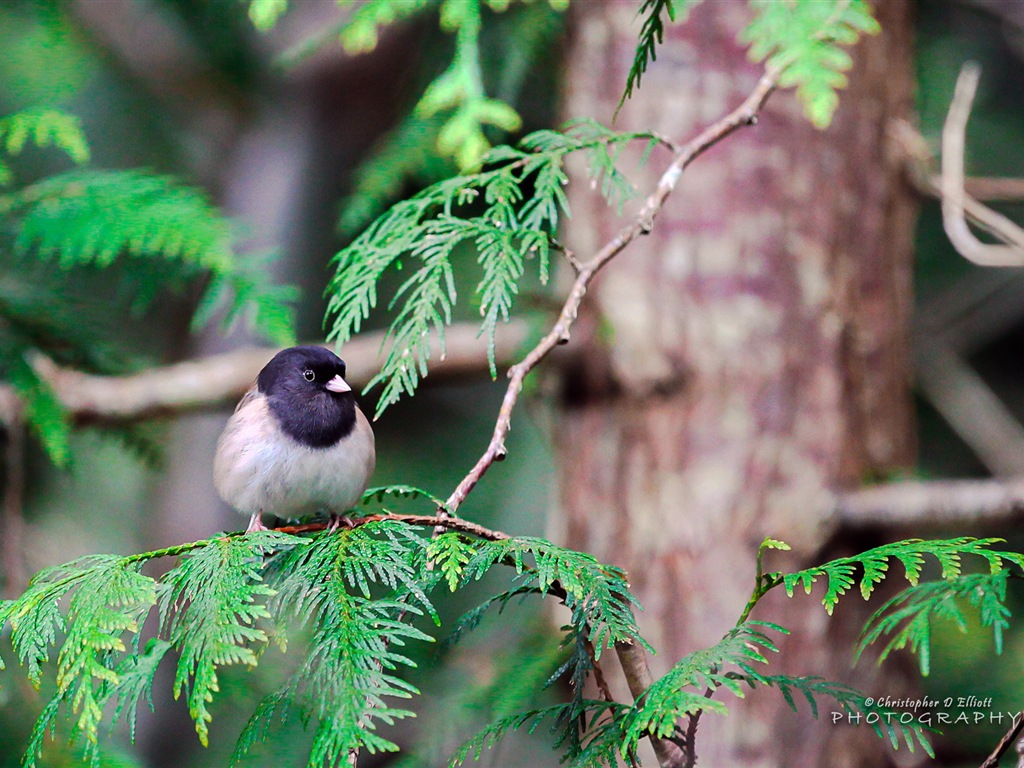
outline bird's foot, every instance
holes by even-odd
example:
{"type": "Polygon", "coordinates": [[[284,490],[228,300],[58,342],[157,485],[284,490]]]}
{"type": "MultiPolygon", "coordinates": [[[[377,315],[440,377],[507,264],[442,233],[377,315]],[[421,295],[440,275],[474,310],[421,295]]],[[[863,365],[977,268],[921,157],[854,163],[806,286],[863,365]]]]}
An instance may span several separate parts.
{"type": "Polygon", "coordinates": [[[269,530],[269,528],[263,524],[261,517],[261,513],[257,512],[252,515],[245,533],[247,534],[252,532],[269,530]]]}
{"type": "Polygon", "coordinates": [[[327,533],[333,533],[343,527],[348,530],[354,529],[355,525],[354,521],[347,516],[331,512],[328,517],[328,521],[326,529],[327,533]]]}

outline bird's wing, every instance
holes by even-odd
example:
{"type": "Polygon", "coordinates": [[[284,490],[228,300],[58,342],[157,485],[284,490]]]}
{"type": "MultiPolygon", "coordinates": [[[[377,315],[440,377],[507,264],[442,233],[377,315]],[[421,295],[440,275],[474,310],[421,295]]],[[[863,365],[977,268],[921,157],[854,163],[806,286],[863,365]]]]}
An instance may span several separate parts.
{"type": "Polygon", "coordinates": [[[254,382],[238,403],[234,411],[236,414],[255,399],[259,395],[256,382],[254,382]]]}

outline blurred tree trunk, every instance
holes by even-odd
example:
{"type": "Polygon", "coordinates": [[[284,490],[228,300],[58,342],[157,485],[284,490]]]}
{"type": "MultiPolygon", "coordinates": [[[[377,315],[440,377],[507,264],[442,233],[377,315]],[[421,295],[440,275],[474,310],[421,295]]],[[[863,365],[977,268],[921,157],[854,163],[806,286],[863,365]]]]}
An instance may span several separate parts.
{"type": "MultiPolygon", "coordinates": [[[[909,116],[912,103],[912,33],[909,1],[889,0],[876,6],[883,33],[860,44],[836,121],[826,132],[813,129],[790,91],[774,94],[760,123],[733,136],[689,168],[650,235],[613,263],[593,291],[581,327],[587,347],[584,366],[565,374],[559,440],[561,540],[626,568],[647,611],[639,618],[659,655],[654,661],[657,675],[688,652],[713,644],[734,624],[753,587],[755,551],[767,534],[794,545],[789,563],[773,554],[769,568],[794,567],[840,553],[830,515],[830,491],[910,465],[914,457],[908,350],[914,202],[885,140],[891,120],[909,116]]],[[[617,130],[655,129],[681,142],[735,106],[751,91],[760,73],[734,39],[748,19],[745,3],[711,2],[699,5],[686,23],[672,27],[637,95],[618,116],[617,130]]],[[[869,729],[832,726],[826,701],[816,726],[805,709],[793,716],[777,692],[759,691],[742,702],[729,700],[731,715],[703,717],[696,745],[701,766],[880,766],[891,752],[869,729]]],[[[611,117],[625,80],[638,32],[635,4],[611,1],[578,4],[568,53],[566,114],[611,117]]],[[[850,680],[852,649],[863,613],[852,598],[829,622],[816,598],[773,596],[753,614],[793,630],[771,671],[850,680]]],[[[584,256],[612,236],[619,224],[595,195],[578,194],[567,239],[584,256]]],[[[898,682],[864,679],[876,670],[863,661],[854,682],[872,695],[899,695],[898,682]]],[[[653,188],[658,172],[657,154],[639,176],[642,195],[653,188]]]]}

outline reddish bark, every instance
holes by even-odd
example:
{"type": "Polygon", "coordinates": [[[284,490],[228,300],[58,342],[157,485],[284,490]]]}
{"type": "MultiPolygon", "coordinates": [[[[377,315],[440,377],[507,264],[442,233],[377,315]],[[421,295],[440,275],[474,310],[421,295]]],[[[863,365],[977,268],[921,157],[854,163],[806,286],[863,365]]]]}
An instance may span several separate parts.
{"type": "MultiPolygon", "coordinates": [[[[759,125],[733,136],[689,168],[650,235],[610,265],[588,299],[590,340],[585,366],[566,376],[566,398],[558,432],[561,478],[559,539],[626,568],[645,607],[641,624],[660,653],[654,664],[658,673],[689,651],[712,644],[735,622],[751,591],[756,547],[767,534],[795,545],[791,566],[819,558],[833,531],[829,491],[910,464],[914,454],[907,333],[911,299],[911,257],[914,204],[886,140],[889,123],[910,113],[912,85],[910,3],[892,0],[876,8],[884,32],[855,49],[856,64],[833,126],[821,132],[808,123],[791,91],[774,95],[759,125]]],[[[742,101],[761,72],[747,60],[734,38],[747,19],[746,3],[709,2],[699,5],[685,24],[673,26],[639,92],[618,117],[618,130],[653,129],[682,141],[742,101]]],[[[842,729],[820,722],[809,735],[809,715],[793,716],[777,693],[764,691],[732,707],[730,718],[705,717],[697,746],[701,765],[879,765],[886,747],[866,728],[842,729]]],[[[568,56],[566,114],[611,118],[630,64],[638,30],[633,3],[587,2],[579,6],[568,56]]],[[[787,625],[796,635],[784,648],[776,670],[848,679],[856,619],[828,622],[814,599],[776,600],[755,615],[787,625]]],[[[578,194],[567,240],[584,256],[609,237],[618,223],[598,198],[578,194]]],[[[657,161],[637,175],[643,193],[656,181],[657,161]]],[[[891,693],[859,680],[876,695],[891,693]]]]}

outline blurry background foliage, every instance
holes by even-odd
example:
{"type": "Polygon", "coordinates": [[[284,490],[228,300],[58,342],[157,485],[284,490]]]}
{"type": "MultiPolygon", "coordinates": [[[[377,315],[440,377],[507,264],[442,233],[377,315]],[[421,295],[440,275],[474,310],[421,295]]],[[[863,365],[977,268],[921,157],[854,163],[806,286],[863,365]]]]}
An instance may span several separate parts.
{"type": "MultiPolygon", "coordinates": [[[[159,462],[166,424],[73,430],[25,358],[31,349],[85,371],[126,372],[187,356],[221,333],[211,322],[246,320],[237,331],[282,344],[320,336],[329,259],[390,204],[458,171],[476,168],[489,147],[554,124],[561,79],[559,47],[566,23],[562,0],[454,2],[368,0],[357,4],[262,0],[152,0],[136,3],[9,1],[0,6],[0,291],[0,376],[24,393],[40,443],[30,447],[25,555],[34,569],[91,552],[132,552],[164,544],[154,517],[161,495],[184,491],[160,486],[159,462]],[[238,190],[282,168],[272,165],[239,182],[229,173],[245,167],[245,142],[291,118],[308,151],[283,169],[301,180],[286,197],[255,203],[238,190]],[[283,211],[286,221],[268,243],[264,225],[283,211]]],[[[918,103],[923,134],[935,143],[961,61],[980,60],[985,73],[970,127],[971,173],[1024,176],[1024,28],[987,10],[986,0],[920,0],[918,7],[918,103]]],[[[521,709],[551,666],[552,643],[532,606],[510,603],[500,638],[480,632],[443,667],[423,667],[411,675],[438,718],[418,724],[425,764],[450,753],[474,725],[521,709]]],[[[421,391],[413,404],[400,400],[376,427],[381,453],[376,481],[450,488],[473,461],[492,425],[502,386],[485,383],[421,391]]],[[[474,493],[483,523],[522,534],[541,533],[552,474],[541,428],[546,416],[538,398],[519,418],[501,481],[491,478],[474,493]]],[[[228,764],[233,738],[213,739],[209,750],[199,749],[186,714],[169,701],[170,680],[155,689],[157,715],[140,712],[138,751],[105,741],[102,764],[199,766],[228,764]]],[[[984,631],[966,637],[940,624],[928,687],[939,698],[983,681],[1006,701],[1024,658],[1021,634],[1010,631],[998,674],[991,674],[991,641],[984,631]]],[[[1024,418],[1024,305],[1014,320],[976,352],[973,362],[1016,414],[1024,418]]],[[[919,227],[918,294],[923,305],[975,270],[953,253],[942,232],[937,203],[928,203],[919,227]]],[[[244,716],[290,672],[267,664],[252,673],[227,667],[212,709],[216,729],[238,734],[244,716]]],[[[17,765],[45,695],[21,683],[17,669],[0,685],[0,766],[17,765]]],[[[983,467],[937,416],[922,404],[920,473],[925,476],[984,476],[983,467]]],[[[548,754],[546,740],[523,737],[497,755],[530,766],[548,754]]],[[[468,247],[451,253],[459,293],[472,295],[475,253],[468,247]]],[[[521,287],[518,308],[543,316],[551,300],[539,280],[521,287]]],[[[79,765],[79,753],[56,742],[48,747],[46,765],[79,765]]],[[[964,754],[992,745],[993,733],[964,728],[964,754]]],[[[247,757],[248,764],[289,765],[272,745],[247,757]]],[[[803,94],[819,123],[828,107],[829,95],[803,94]]],[[[454,306],[454,317],[479,320],[479,306],[454,306]]],[[[483,583],[465,591],[466,606],[489,590],[483,583]]],[[[404,275],[386,277],[381,292],[398,290],[404,275]]],[[[224,512],[216,529],[240,527],[224,512]]],[[[677,21],[685,15],[687,2],[674,3],[677,21]]],[[[1005,548],[1024,548],[1024,536],[1005,548]]]]}

